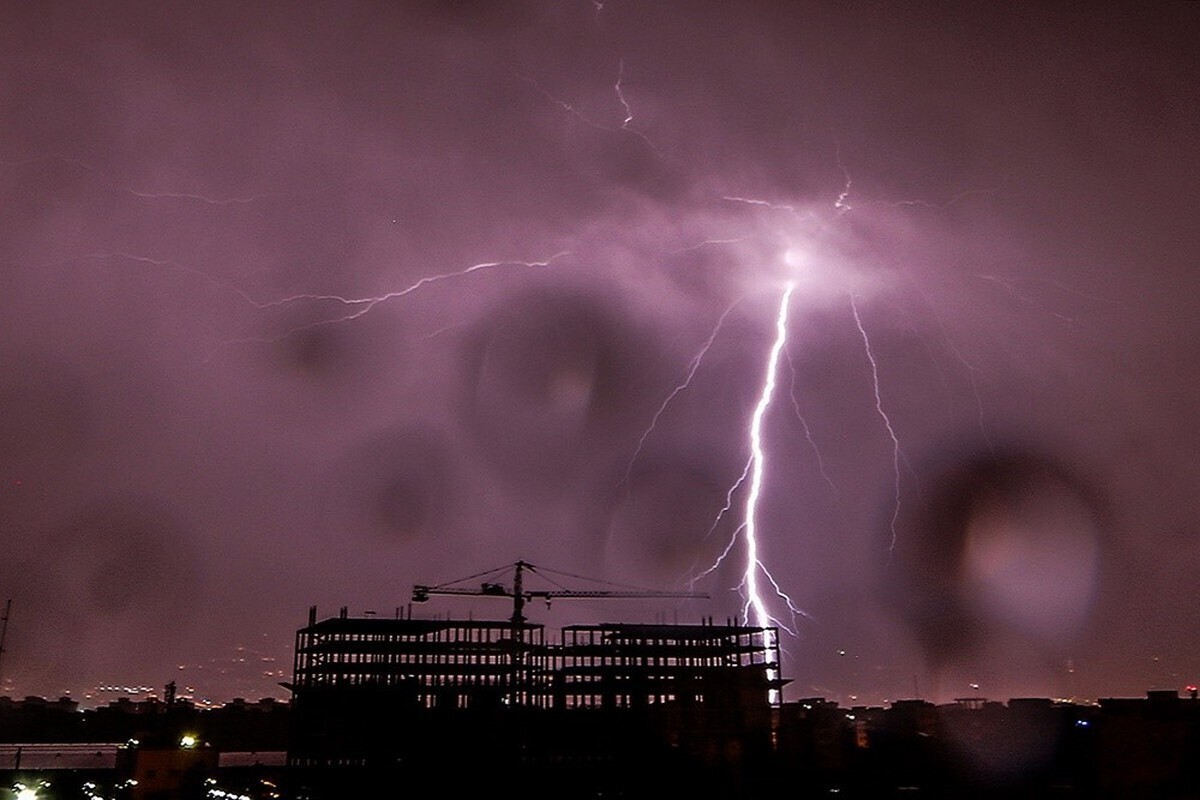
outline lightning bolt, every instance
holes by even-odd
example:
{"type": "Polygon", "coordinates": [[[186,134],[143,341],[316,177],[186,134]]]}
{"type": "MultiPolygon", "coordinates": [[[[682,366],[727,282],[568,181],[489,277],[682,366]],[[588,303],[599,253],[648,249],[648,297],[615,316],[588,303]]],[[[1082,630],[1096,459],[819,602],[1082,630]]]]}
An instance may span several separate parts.
{"type": "Polygon", "coordinates": [[[624,76],[624,60],[620,59],[618,66],[618,76],[614,86],[614,91],[618,100],[625,112],[625,117],[621,125],[621,130],[628,130],[634,118],[632,110],[623,92],[622,83],[624,76]]]}
{"type": "Polygon", "coordinates": [[[977,377],[982,370],[966,358],[962,351],[955,345],[940,315],[931,303],[930,308],[932,317],[938,326],[943,344],[963,367],[972,391],[976,413],[977,422],[981,436],[990,450],[994,452],[995,446],[988,432],[985,417],[984,407],[977,377]]]}
{"type": "Polygon", "coordinates": [[[624,114],[620,126],[614,127],[597,122],[580,111],[575,105],[548,91],[535,78],[514,71],[514,76],[530,85],[536,91],[563,111],[591,128],[610,133],[623,133],[633,135],[642,141],[657,157],[662,158],[663,155],[656,145],[643,133],[631,127],[634,119],[633,110],[625,95],[623,86],[625,66],[623,58],[618,63],[618,76],[612,88],[624,114]]]}
{"type": "MultiPolygon", "coordinates": [[[[793,625],[796,613],[802,613],[784,592],[759,557],[758,518],[758,506],[762,491],[766,462],[762,433],[763,421],[774,397],[780,358],[787,344],[787,319],[790,300],[795,287],[794,283],[788,283],[782,295],[776,320],[776,335],[767,359],[767,368],[758,401],[752,414],[749,435],[751,454],[749,466],[749,490],[746,498],[744,523],[741,529],[744,537],[746,548],[742,586],[746,598],[742,617],[748,621],[752,610],[756,626],[765,630],[774,624],[795,635],[794,629],[782,624],[771,615],[759,586],[760,573],[770,584],[777,596],[784,600],[793,617],[793,625]]],[[[766,673],[769,683],[778,676],[779,664],[768,666],[766,673]]],[[[768,692],[769,703],[777,703],[780,698],[780,690],[772,688],[768,692]]],[[[778,643],[773,641],[765,641],[768,648],[778,643]]]]}
{"type": "Polygon", "coordinates": [[[624,93],[623,86],[625,64],[622,58],[618,65],[618,76],[613,88],[616,97],[623,109],[625,115],[618,130],[632,134],[640,139],[660,159],[663,155],[655,145],[644,133],[630,127],[634,119],[633,110],[624,93]]]}
{"type": "MultiPolygon", "coordinates": [[[[795,283],[787,283],[781,297],[775,323],[775,336],[767,356],[766,371],[751,418],[748,432],[750,456],[740,475],[726,494],[725,503],[709,531],[710,535],[725,514],[733,507],[735,492],[749,481],[749,488],[745,500],[743,521],[733,533],[722,552],[708,568],[691,579],[693,584],[717,569],[730,554],[739,539],[745,541],[745,558],[741,580],[737,588],[744,594],[742,616],[746,624],[753,624],[761,629],[781,628],[796,636],[796,616],[807,616],[783,590],[760,557],[758,507],[762,495],[766,466],[766,457],[763,439],[763,422],[775,396],[780,359],[787,345],[787,318],[795,283]],[[782,622],[770,612],[761,581],[769,585],[775,596],[784,601],[792,617],[792,625],[782,622]]],[[[779,673],[779,664],[773,663],[767,667],[767,679],[772,682],[779,673]]],[[[777,703],[781,697],[778,689],[769,689],[768,702],[777,703]]],[[[763,643],[770,649],[778,643],[770,640],[763,643]]]]}
{"type": "Polygon", "coordinates": [[[806,419],[802,412],[796,396],[796,384],[798,373],[790,349],[785,347],[785,354],[787,358],[791,375],[791,386],[790,397],[795,414],[802,427],[805,437],[815,456],[820,473],[822,477],[830,487],[836,499],[839,493],[836,485],[827,473],[823,457],[813,437],[806,419]]]}
{"type": "Polygon", "coordinates": [[[576,109],[574,105],[549,92],[535,79],[521,73],[513,72],[514,76],[527,83],[548,100],[559,107],[563,111],[579,120],[590,127],[602,130],[611,130],[587,117],[576,109]]]}
{"type": "Polygon", "coordinates": [[[768,610],[759,588],[759,571],[775,586],[777,594],[781,594],[778,586],[759,558],[758,523],[758,506],[761,495],[765,468],[765,455],[762,438],[763,421],[773,399],[780,357],[787,342],[787,316],[791,298],[795,285],[789,282],[783,292],[776,321],[776,335],[767,360],[767,370],[757,404],[752,415],[749,434],[751,454],[748,492],[745,505],[744,537],[746,545],[746,558],[743,579],[746,596],[746,604],[743,609],[743,616],[749,620],[749,611],[753,609],[755,625],[766,628],[774,621],[768,610]]]}
{"type": "MultiPolygon", "coordinates": [[[[766,372],[750,422],[749,433],[750,456],[740,475],[727,492],[724,504],[705,538],[712,533],[725,515],[732,509],[736,492],[749,481],[742,522],[730,538],[722,552],[711,565],[690,580],[692,584],[715,571],[731,553],[739,538],[745,541],[746,557],[739,587],[745,599],[742,611],[743,620],[763,628],[777,626],[796,636],[795,623],[797,615],[807,616],[782,589],[759,556],[758,506],[762,494],[765,472],[765,450],[763,440],[763,422],[773,400],[776,388],[779,363],[787,343],[787,316],[795,283],[788,283],[781,297],[775,325],[775,336],[767,357],[766,372]],[[789,626],[770,613],[760,582],[760,575],[771,587],[775,595],[785,603],[793,619],[789,626]]],[[[778,694],[772,689],[772,698],[778,694]]]]}
{"type": "Polygon", "coordinates": [[[768,208],[773,210],[784,211],[801,220],[807,219],[812,217],[812,212],[804,212],[791,205],[787,204],[776,203],[758,198],[733,195],[724,195],[720,199],[726,202],[763,207],[768,208]]]}
{"type": "MultiPolygon", "coordinates": [[[[562,251],[542,261],[498,261],[478,263],[460,270],[423,277],[409,286],[377,296],[358,298],[348,298],[340,295],[302,294],[290,296],[262,304],[261,308],[280,306],[300,301],[335,301],[346,306],[361,306],[363,307],[341,317],[312,324],[313,325],[334,324],[352,321],[361,317],[368,313],[379,304],[411,294],[430,284],[461,277],[480,271],[506,267],[547,267],[555,260],[569,254],[569,251],[562,251]]],[[[311,326],[301,326],[299,330],[311,326]]]]}
{"type": "MultiPolygon", "coordinates": [[[[973,276],[978,279],[994,283],[1002,287],[1023,302],[1035,308],[1042,308],[1038,301],[1023,293],[1017,288],[1015,280],[995,275],[986,275],[980,274],[973,276]]],[[[1090,300],[1116,304],[1120,305],[1112,300],[1082,293],[1065,286],[1057,281],[1044,280],[1043,282],[1069,292],[1077,296],[1090,300]]],[[[1078,320],[1048,308],[1047,312],[1062,321],[1074,325],[1078,320]]]]}
{"type": "Polygon", "coordinates": [[[213,206],[226,206],[249,205],[262,200],[289,196],[287,192],[264,192],[244,196],[218,197],[189,192],[153,191],[138,189],[120,182],[105,171],[74,157],[53,153],[47,155],[21,160],[0,160],[0,166],[20,167],[47,161],[56,161],[67,164],[92,174],[111,189],[145,200],[155,200],[159,199],[193,201],[213,206]]]}
{"type": "Polygon", "coordinates": [[[869,337],[862,321],[855,296],[851,294],[850,302],[855,322],[862,339],[865,353],[870,364],[876,411],[883,422],[891,440],[893,447],[894,505],[889,527],[891,538],[888,550],[890,555],[894,550],[897,538],[896,527],[900,510],[900,468],[901,450],[899,440],[890,419],[883,406],[881,394],[878,366],[871,346],[869,337]]]}
{"type": "Polygon", "coordinates": [[[382,303],[410,295],[431,284],[465,277],[478,272],[506,268],[524,267],[529,268],[544,268],[550,266],[554,261],[570,254],[570,251],[561,251],[541,261],[520,261],[510,260],[477,263],[460,270],[427,276],[403,288],[375,296],[356,298],[330,294],[298,294],[255,305],[263,310],[306,301],[317,302],[321,301],[334,302],[355,309],[343,315],[293,327],[275,337],[253,337],[230,340],[222,343],[222,347],[252,343],[272,343],[280,341],[296,333],[321,327],[347,323],[361,318],[382,303]]]}
{"type": "Polygon", "coordinates": [[[121,251],[87,253],[42,264],[40,268],[45,268],[76,263],[83,261],[112,262],[128,262],[144,267],[153,267],[191,274],[199,278],[210,285],[233,294],[251,306],[261,309],[263,304],[255,300],[247,293],[231,283],[221,280],[202,270],[171,259],[160,259],[121,251]]]}
{"type": "Polygon", "coordinates": [[[840,144],[835,149],[835,160],[844,177],[844,185],[834,204],[839,214],[852,210],[852,206],[848,203],[848,198],[850,194],[852,185],[852,178],[841,157],[840,144]]]}
{"type": "Polygon", "coordinates": [[[759,237],[751,235],[722,239],[707,239],[678,249],[665,251],[670,255],[675,256],[696,251],[706,247],[734,244],[739,244],[759,237]]]}
{"type": "Polygon", "coordinates": [[[636,461],[644,447],[647,440],[656,427],[660,419],[674,398],[689,387],[703,360],[712,346],[726,319],[733,309],[741,300],[731,303],[721,315],[705,341],[691,360],[683,380],[678,384],[674,388],[663,401],[653,416],[648,426],[641,435],[622,479],[618,486],[627,484],[629,480],[636,461]]]}

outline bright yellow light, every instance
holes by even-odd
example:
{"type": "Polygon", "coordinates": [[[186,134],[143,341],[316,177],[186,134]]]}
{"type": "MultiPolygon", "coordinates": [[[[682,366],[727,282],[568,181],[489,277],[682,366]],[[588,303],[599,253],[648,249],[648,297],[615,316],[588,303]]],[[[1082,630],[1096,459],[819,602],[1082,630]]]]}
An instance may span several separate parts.
{"type": "Polygon", "coordinates": [[[198,740],[194,735],[186,734],[180,738],[180,747],[187,749],[196,747],[198,740]]]}

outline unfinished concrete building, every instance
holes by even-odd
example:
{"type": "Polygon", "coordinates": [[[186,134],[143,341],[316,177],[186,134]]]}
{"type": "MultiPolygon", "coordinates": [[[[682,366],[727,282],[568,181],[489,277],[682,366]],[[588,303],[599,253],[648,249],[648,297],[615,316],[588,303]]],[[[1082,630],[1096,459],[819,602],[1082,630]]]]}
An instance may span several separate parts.
{"type": "MultiPolygon", "coordinates": [[[[574,625],[562,629],[556,641],[547,641],[542,626],[516,619],[492,621],[351,617],[345,612],[319,622],[313,608],[307,626],[297,631],[292,689],[295,715],[288,762],[309,797],[329,796],[354,784],[375,789],[440,769],[452,772],[460,788],[488,789],[499,773],[553,780],[553,796],[583,796],[613,789],[630,794],[629,782],[649,764],[677,790],[681,780],[698,780],[697,789],[744,782],[746,771],[769,756],[772,738],[772,700],[780,686],[777,630],[736,624],[666,625],[626,624],[574,625]]],[[[663,788],[646,784],[644,777],[636,780],[648,795],[663,788]]]]}

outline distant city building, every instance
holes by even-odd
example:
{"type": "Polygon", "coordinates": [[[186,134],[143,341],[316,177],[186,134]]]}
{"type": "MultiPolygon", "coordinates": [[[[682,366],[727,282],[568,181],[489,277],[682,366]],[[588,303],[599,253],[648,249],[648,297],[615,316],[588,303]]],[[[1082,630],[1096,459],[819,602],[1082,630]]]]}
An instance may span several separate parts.
{"type": "Polygon", "coordinates": [[[982,798],[1200,798],[1200,701],[1193,690],[1153,690],[1141,699],[1109,698],[1082,704],[1039,698],[1013,698],[1006,703],[970,696],[942,706],[918,699],[894,701],[888,708],[840,705],[816,696],[780,705],[776,630],[736,624],[611,624],[566,626],[550,642],[543,628],[519,617],[503,621],[352,618],[344,611],[319,622],[314,609],[296,636],[291,702],[237,699],[207,710],[164,691],[164,700],[119,698],[99,708],[82,708],[70,698],[0,698],[0,789],[59,800],[229,800],[320,800],[399,796],[435,785],[447,797],[584,798],[777,798],[784,787],[798,796],[982,798]]]}

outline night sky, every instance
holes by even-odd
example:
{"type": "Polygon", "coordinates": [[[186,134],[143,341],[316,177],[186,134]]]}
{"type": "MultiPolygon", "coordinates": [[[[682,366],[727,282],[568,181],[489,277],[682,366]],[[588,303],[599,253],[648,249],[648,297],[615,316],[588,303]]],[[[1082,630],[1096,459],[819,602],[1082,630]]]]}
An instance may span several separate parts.
{"type": "MultiPolygon", "coordinates": [[[[764,474],[758,519],[760,558],[804,616],[770,596],[769,609],[796,634],[782,636],[787,696],[877,703],[903,697],[1128,696],[1200,681],[1200,493],[1199,379],[1200,5],[823,4],[548,1],[521,3],[3,3],[0,25],[0,599],[13,598],[0,693],[114,697],[100,686],[160,687],[171,679],[196,699],[284,697],[293,635],[310,606],[394,615],[415,583],[436,584],[519,559],[630,586],[683,590],[721,554],[745,517],[746,483],[713,527],[750,454],[748,428],[765,377],[783,289],[794,285],[772,403],[763,414],[764,474]]],[[[719,620],[741,614],[742,537],[722,565],[691,585],[711,600],[563,601],[529,607],[533,622],[719,620]]],[[[504,618],[504,602],[437,599],[414,613],[504,618]]]]}

